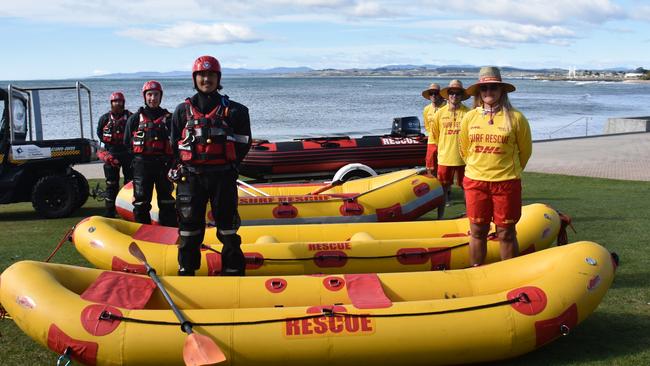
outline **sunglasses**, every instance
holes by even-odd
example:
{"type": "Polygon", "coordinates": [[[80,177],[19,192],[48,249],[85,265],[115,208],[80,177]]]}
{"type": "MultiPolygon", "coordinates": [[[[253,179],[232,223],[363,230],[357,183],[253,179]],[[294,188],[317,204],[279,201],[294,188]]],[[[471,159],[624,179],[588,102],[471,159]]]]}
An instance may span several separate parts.
{"type": "Polygon", "coordinates": [[[430,96],[434,96],[439,94],[439,91],[435,90],[434,91],[430,91],[429,94],[430,96]]]}
{"type": "Polygon", "coordinates": [[[448,91],[447,95],[448,94],[450,96],[462,96],[463,94],[463,92],[459,91],[448,91]]]}
{"type": "Polygon", "coordinates": [[[500,89],[500,85],[497,85],[494,84],[490,85],[481,85],[479,88],[480,91],[484,92],[488,90],[492,91],[496,91],[496,90],[500,89]]]}

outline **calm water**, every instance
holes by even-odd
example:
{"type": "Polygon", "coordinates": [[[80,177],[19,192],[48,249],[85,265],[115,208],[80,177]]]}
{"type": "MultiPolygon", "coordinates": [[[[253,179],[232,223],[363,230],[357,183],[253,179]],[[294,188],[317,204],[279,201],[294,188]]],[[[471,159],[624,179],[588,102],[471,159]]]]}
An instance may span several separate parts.
{"type": "MultiPolygon", "coordinates": [[[[224,93],[249,107],[254,137],[276,140],[310,136],[349,134],[356,135],[389,133],[393,117],[416,115],[421,119],[421,111],[427,102],[419,94],[432,80],[446,86],[450,79],[397,78],[246,78],[224,78],[224,93]]],[[[602,134],[607,118],[614,117],[650,115],[650,84],[637,84],[606,82],[577,82],[522,80],[510,80],[518,89],[511,95],[511,102],[529,118],[534,139],[542,139],[585,135],[586,128],[589,135],[602,134]],[[575,125],[553,132],[581,118],[575,125]],[[583,117],[590,117],[587,125],[583,117]]],[[[43,92],[41,96],[45,138],[78,137],[79,131],[75,92],[43,92]]],[[[94,80],[82,80],[92,91],[93,122],[95,126],[100,115],[108,111],[108,97],[112,91],[121,90],[126,94],[128,108],[134,112],[143,102],[140,92],[144,80],[94,80]]],[[[162,105],[171,111],[186,97],[194,94],[190,79],[162,79],[164,93],[162,105]]],[[[19,86],[73,85],[74,81],[24,81],[13,83],[19,86]]],[[[476,79],[465,79],[463,84],[470,85],[476,79]]],[[[83,135],[88,136],[88,120],[83,135]]],[[[2,81],[0,85],[6,86],[8,82],[2,81]]]]}

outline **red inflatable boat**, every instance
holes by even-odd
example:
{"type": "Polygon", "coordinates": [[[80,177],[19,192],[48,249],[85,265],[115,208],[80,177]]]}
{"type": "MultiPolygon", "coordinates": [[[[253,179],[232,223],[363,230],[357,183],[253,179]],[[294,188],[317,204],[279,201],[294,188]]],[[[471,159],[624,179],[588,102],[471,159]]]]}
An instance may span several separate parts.
{"type": "MultiPolygon", "coordinates": [[[[388,135],[378,135],[355,138],[343,136],[304,138],[281,142],[270,142],[266,140],[256,140],[247,156],[242,163],[240,173],[245,176],[262,180],[273,179],[315,177],[330,177],[340,168],[348,164],[355,163],[363,164],[377,171],[388,171],[424,165],[428,137],[420,133],[420,123],[417,117],[394,118],[392,132],[388,135]]],[[[371,175],[368,171],[358,170],[350,172],[348,177],[362,177],[371,175]]]]}

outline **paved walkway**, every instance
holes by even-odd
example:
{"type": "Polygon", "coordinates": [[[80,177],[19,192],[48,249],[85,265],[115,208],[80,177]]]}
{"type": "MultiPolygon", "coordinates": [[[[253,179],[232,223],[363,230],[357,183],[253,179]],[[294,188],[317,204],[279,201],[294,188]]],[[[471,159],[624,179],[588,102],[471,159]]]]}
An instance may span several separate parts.
{"type": "Polygon", "coordinates": [[[566,175],[642,181],[650,181],[650,133],[637,133],[639,134],[609,135],[595,137],[536,142],[533,147],[533,154],[527,166],[525,171],[566,175]]]}
{"type": "MultiPolygon", "coordinates": [[[[615,135],[608,135],[596,137],[556,140],[539,142],[534,143],[532,156],[525,171],[567,175],[604,178],[627,180],[650,181],[650,133],[639,133],[637,134],[615,135]]],[[[103,178],[102,164],[92,163],[74,167],[88,178],[103,178]]]]}

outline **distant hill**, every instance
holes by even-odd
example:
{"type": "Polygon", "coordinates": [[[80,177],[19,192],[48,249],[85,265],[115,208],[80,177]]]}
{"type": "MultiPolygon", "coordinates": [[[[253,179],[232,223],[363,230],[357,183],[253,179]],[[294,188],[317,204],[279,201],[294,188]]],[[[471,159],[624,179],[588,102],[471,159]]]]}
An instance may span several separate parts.
{"type": "MultiPolygon", "coordinates": [[[[228,76],[261,75],[274,75],[281,74],[304,73],[312,71],[313,69],[306,67],[275,67],[277,68],[263,69],[229,68],[223,68],[222,71],[223,75],[228,76]]],[[[163,79],[168,78],[187,78],[191,77],[191,72],[187,71],[153,72],[155,71],[141,71],[143,72],[125,73],[114,73],[96,76],[92,78],[117,78],[121,79],[130,78],[135,78],[139,79],[150,78],[154,79],[157,78],[163,79]]]]}
{"type": "MultiPolygon", "coordinates": [[[[266,69],[223,68],[223,76],[277,76],[281,75],[296,76],[408,76],[463,75],[467,76],[477,74],[481,66],[469,65],[428,65],[397,64],[365,69],[360,68],[344,69],[335,69],[331,68],[318,70],[307,67],[278,67],[266,69]]],[[[189,78],[191,74],[189,71],[175,71],[165,72],[144,71],[131,73],[114,73],[92,77],[96,78],[111,79],[125,79],[132,78],[143,79],[189,78]]],[[[552,68],[534,69],[505,66],[500,68],[505,75],[534,74],[538,75],[559,74],[566,74],[569,70],[560,68],[552,68]]],[[[590,70],[596,72],[620,72],[633,71],[628,67],[613,67],[608,69],[590,70]]]]}

